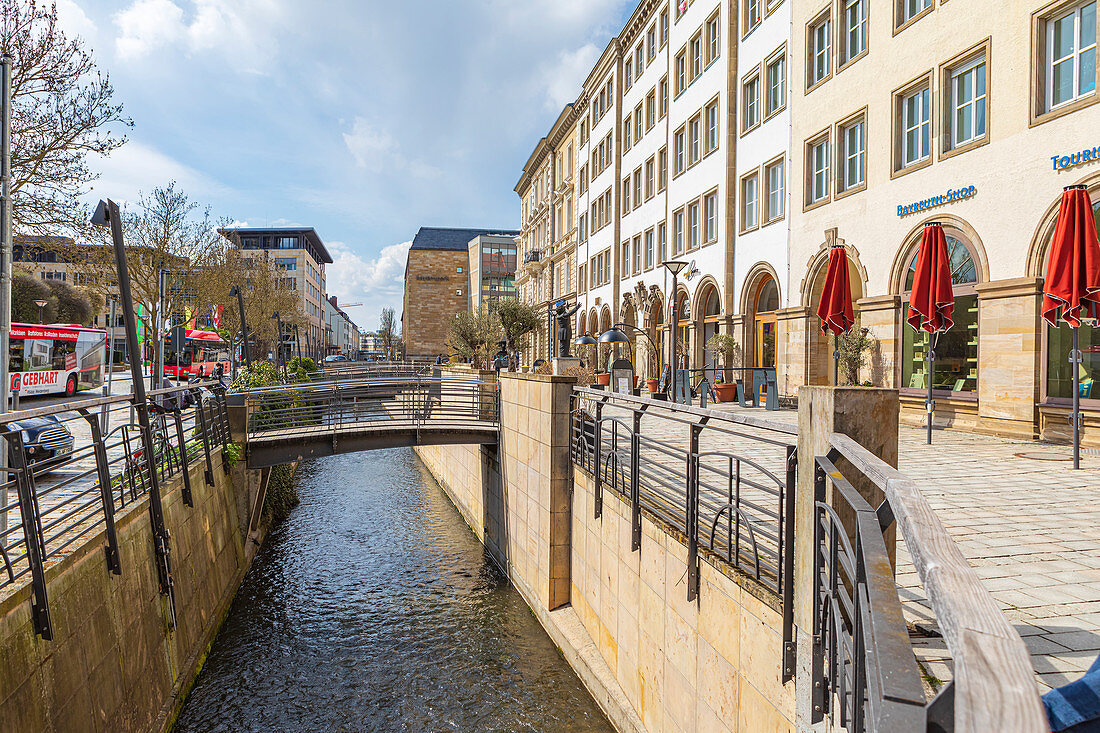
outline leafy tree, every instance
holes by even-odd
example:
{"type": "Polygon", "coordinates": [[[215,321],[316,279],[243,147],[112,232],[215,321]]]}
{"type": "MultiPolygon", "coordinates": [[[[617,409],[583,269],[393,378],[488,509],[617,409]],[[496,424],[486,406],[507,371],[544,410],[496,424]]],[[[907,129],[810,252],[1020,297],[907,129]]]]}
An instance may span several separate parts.
{"type": "Polygon", "coordinates": [[[383,308],[380,318],[380,323],[378,334],[386,358],[395,358],[399,352],[398,343],[400,340],[399,329],[394,309],[392,308],[383,308]]]}
{"type": "Polygon", "coordinates": [[[100,71],[81,38],[69,39],[57,24],[57,7],[33,0],[0,0],[0,12],[4,21],[0,29],[0,47],[13,58],[12,99],[12,161],[13,229],[20,233],[73,233],[83,230],[90,214],[80,199],[96,176],[87,165],[88,156],[107,156],[127,141],[116,131],[133,125],[123,113],[122,105],[113,100],[114,90],[107,73],[100,71]]]}
{"type": "Polygon", "coordinates": [[[90,297],[86,292],[65,282],[56,280],[47,281],[55,307],[54,322],[71,324],[90,325],[94,313],[94,307],[90,297]]]}
{"type": "Polygon", "coordinates": [[[24,273],[16,272],[12,274],[12,320],[16,322],[29,323],[39,323],[39,309],[35,301],[42,300],[47,302],[42,312],[42,321],[52,323],[56,321],[57,309],[57,303],[49,286],[45,280],[24,273]]]}
{"type": "Polygon", "coordinates": [[[839,339],[839,369],[841,379],[848,385],[859,385],[859,371],[867,363],[867,354],[873,347],[874,338],[870,334],[869,329],[856,327],[839,339]]]}
{"type": "Polygon", "coordinates": [[[538,328],[540,319],[533,307],[517,299],[500,299],[495,305],[494,311],[504,335],[507,350],[514,360],[517,351],[526,347],[527,336],[538,328]]]}
{"type": "Polygon", "coordinates": [[[475,312],[464,311],[458,313],[452,318],[448,340],[448,345],[453,351],[470,360],[475,368],[480,369],[485,367],[493,352],[493,348],[500,337],[500,329],[497,321],[484,307],[475,312]]]}

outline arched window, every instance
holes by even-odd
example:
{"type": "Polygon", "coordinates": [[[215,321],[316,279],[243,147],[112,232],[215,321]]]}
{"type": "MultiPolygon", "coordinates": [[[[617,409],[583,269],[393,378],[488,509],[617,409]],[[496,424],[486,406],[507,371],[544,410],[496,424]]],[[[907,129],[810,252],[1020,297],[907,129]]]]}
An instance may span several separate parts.
{"type": "Polygon", "coordinates": [[[691,319],[689,299],[686,293],[679,293],[676,300],[676,316],[677,350],[679,361],[679,368],[690,368],[690,332],[692,323],[691,319]]]}
{"type": "MultiPolygon", "coordinates": [[[[704,350],[707,343],[718,331],[721,309],[721,304],[717,288],[712,286],[706,291],[702,317],[702,343],[704,350]]],[[[712,384],[716,382],[718,375],[716,370],[719,365],[719,359],[717,354],[710,350],[705,350],[704,358],[708,378],[712,384]]]]}
{"type": "MultiPolygon", "coordinates": [[[[955,301],[953,316],[954,324],[950,330],[935,337],[933,389],[944,393],[973,394],[977,392],[978,372],[978,303],[975,285],[979,280],[978,269],[973,252],[958,232],[951,231],[946,237],[955,301]]],[[[903,322],[902,365],[901,389],[927,390],[926,336],[903,322]]],[[[903,321],[907,312],[919,249],[918,245],[913,250],[906,276],[902,307],[903,321]]]]}
{"type": "Polygon", "coordinates": [[[754,362],[753,366],[763,368],[776,368],[776,337],[777,321],[775,313],[779,308],[779,293],[778,286],[774,278],[767,276],[759,285],[754,301],[754,362]]]}
{"type": "MultiPolygon", "coordinates": [[[[1056,401],[1072,399],[1073,379],[1069,357],[1072,344],[1072,329],[1059,320],[1057,327],[1045,326],[1047,336],[1045,394],[1046,398],[1056,401]]],[[[1094,379],[1100,376],[1100,327],[1084,325],[1079,329],[1079,346],[1083,360],[1079,365],[1079,390],[1082,400],[1100,400],[1100,388],[1094,387],[1094,379]]],[[[1100,233],[1100,192],[1092,192],[1094,219],[1100,233]]]]}

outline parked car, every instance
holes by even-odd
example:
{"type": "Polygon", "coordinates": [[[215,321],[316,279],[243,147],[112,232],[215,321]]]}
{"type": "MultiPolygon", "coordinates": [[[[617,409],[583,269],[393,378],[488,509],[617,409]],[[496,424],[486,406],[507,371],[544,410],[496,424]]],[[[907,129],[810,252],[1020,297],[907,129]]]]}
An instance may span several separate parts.
{"type": "Polygon", "coordinates": [[[334,354],[325,357],[323,361],[326,363],[343,362],[348,361],[347,357],[342,354],[334,354]]]}
{"type": "MultiPolygon", "coordinates": [[[[22,430],[25,459],[28,464],[43,462],[60,462],[73,452],[74,437],[69,428],[54,415],[30,418],[14,423],[10,423],[10,427],[22,430]]],[[[9,451],[9,463],[13,456],[9,451]]]]}

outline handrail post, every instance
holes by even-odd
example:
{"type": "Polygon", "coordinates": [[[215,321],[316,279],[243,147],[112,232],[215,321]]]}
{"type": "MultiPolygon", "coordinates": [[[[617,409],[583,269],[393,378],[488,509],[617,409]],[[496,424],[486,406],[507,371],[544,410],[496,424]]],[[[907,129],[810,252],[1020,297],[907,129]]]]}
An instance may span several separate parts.
{"type": "Polygon", "coordinates": [[[796,642],[794,628],[794,580],[793,575],[794,563],[795,529],[794,525],[797,454],[795,446],[786,446],[786,474],[779,507],[779,526],[783,539],[783,547],[779,555],[783,618],[783,647],[782,680],[784,684],[794,678],[796,662],[796,642]]]}
{"type": "Polygon", "coordinates": [[[689,446],[687,460],[686,485],[686,531],[688,542],[688,557],[687,598],[690,603],[698,598],[699,582],[698,532],[699,470],[699,438],[703,425],[693,423],[690,427],[689,446]]]}
{"type": "Polygon", "coordinates": [[[182,421],[182,409],[173,411],[173,412],[182,469],[183,482],[182,495],[183,501],[188,507],[193,508],[194,504],[190,479],[190,467],[188,456],[185,434],[182,421]]]}
{"type": "Polygon", "coordinates": [[[218,432],[222,446],[222,460],[223,472],[228,472],[229,465],[228,463],[229,425],[228,410],[226,402],[225,391],[224,385],[217,383],[212,390],[214,395],[214,402],[218,415],[217,422],[219,427],[218,432]]]}
{"type": "Polygon", "coordinates": [[[640,549],[642,532],[640,498],[639,474],[640,466],[640,438],[642,411],[637,409],[632,411],[633,417],[631,440],[630,471],[630,495],[631,507],[632,541],[631,546],[632,552],[640,549]]]}
{"type": "Polygon", "coordinates": [[[46,553],[34,477],[26,462],[25,450],[21,430],[15,430],[6,436],[15,476],[28,563],[32,577],[31,588],[32,592],[31,605],[35,632],[46,640],[53,640],[51,616],[49,609],[44,567],[46,553]]]}
{"type": "Polygon", "coordinates": [[[594,412],[594,469],[593,473],[594,481],[594,518],[601,519],[603,505],[601,471],[602,461],[601,435],[602,429],[601,425],[603,401],[595,403],[594,412]]]}
{"type": "Polygon", "coordinates": [[[824,597],[822,580],[823,570],[823,547],[825,542],[824,529],[817,505],[825,502],[826,486],[824,471],[815,464],[813,468],[813,497],[814,501],[813,520],[813,536],[812,583],[811,598],[813,598],[811,664],[811,723],[818,723],[824,719],[826,702],[824,658],[825,629],[823,612],[824,608],[824,597]]]}
{"type": "Polygon", "coordinates": [[[108,568],[115,575],[121,575],[121,567],[115,523],[115,516],[113,496],[111,492],[111,480],[101,424],[101,416],[93,415],[87,408],[78,408],[77,412],[89,423],[96,463],[97,476],[104,513],[105,529],[107,544],[104,548],[108,568]]]}
{"type": "Polygon", "coordinates": [[[212,488],[215,484],[213,474],[213,470],[208,429],[206,421],[205,410],[200,399],[196,407],[196,413],[205,459],[205,483],[212,488]]]}

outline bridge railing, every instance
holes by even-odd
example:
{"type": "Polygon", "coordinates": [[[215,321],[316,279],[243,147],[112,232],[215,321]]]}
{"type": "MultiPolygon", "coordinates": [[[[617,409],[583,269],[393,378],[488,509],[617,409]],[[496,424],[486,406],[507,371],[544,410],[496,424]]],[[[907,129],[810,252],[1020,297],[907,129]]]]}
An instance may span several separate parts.
{"type": "MultiPolygon", "coordinates": [[[[203,466],[204,481],[213,486],[215,470],[227,470],[228,455],[224,449],[216,469],[214,455],[231,441],[224,389],[213,383],[148,392],[146,403],[138,404],[133,395],[104,397],[0,414],[0,449],[7,451],[7,469],[0,476],[0,593],[10,592],[29,580],[32,588],[32,606],[35,631],[45,639],[53,638],[45,580],[45,569],[103,531],[106,566],[113,575],[122,572],[114,520],[119,513],[147,497],[157,505],[150,514],[160,515],[160,484],[168,479],[182,474],[182,499],[187,506],[193,506],[190,468],[197,463],[203,466]],[[147,432],[136,415],[141,408],[151,415],[147,432]]],[[[172,587],[167,530],[156,526],[163,591],[171,597],[172,587]]]]}
{"type": "Polygon", "coordinates": [[[591,475],[594,486],[594,517],[601,517],[605,491],[611,491],[631,506],[633,551],[640,550],[643,513],[683,534],[688,551],[687,597],[690,602],[698,597],[701,553],[732,567],[779,598],[783,606],[784,682],[794,675],[793,573],[796,427],[784,422],[657,401],[584,388],[576,388],[571,409],[571,452],[573,464],[591,475]]]}
{"type": "Polygon", "coordinates": [[[815,458],[814,504],[813,649],[811,664],[814,722],[828,718],[851,733],[930,731],[1043,733],[1050,730],[1039,697],[1029,652],[912,480],[883,462],[847,435],[832,434],[828,455],[815,458]],[[882,532],[895,520],[918,572],[954,664],[954,679],[927,704],[882,532]],[[872,507],[854,487],[852,480],[869,481],[886,497],[880,507],[872,507]]]}
{"type": "Polygon", "coordinates": [[[389,378],[393,379],[422,377],[430,377],[434,366],[433,362],[412,360],[399,362],[341,362],[322,364],[320,370],[313,375],[312,381],[316,382],[325,381],[343,381],[367,378],[389,378]]]}
{"type": "Polygon", "coordinates": [[[245,394],[246,430],[249,440],[264,438],[290,438],[370,429],[401,430],[444,429],[451,428],[497,426],[499,415],[498,383],[458,378],[417,377],[345,379],[249,390],[245,394]]]}

